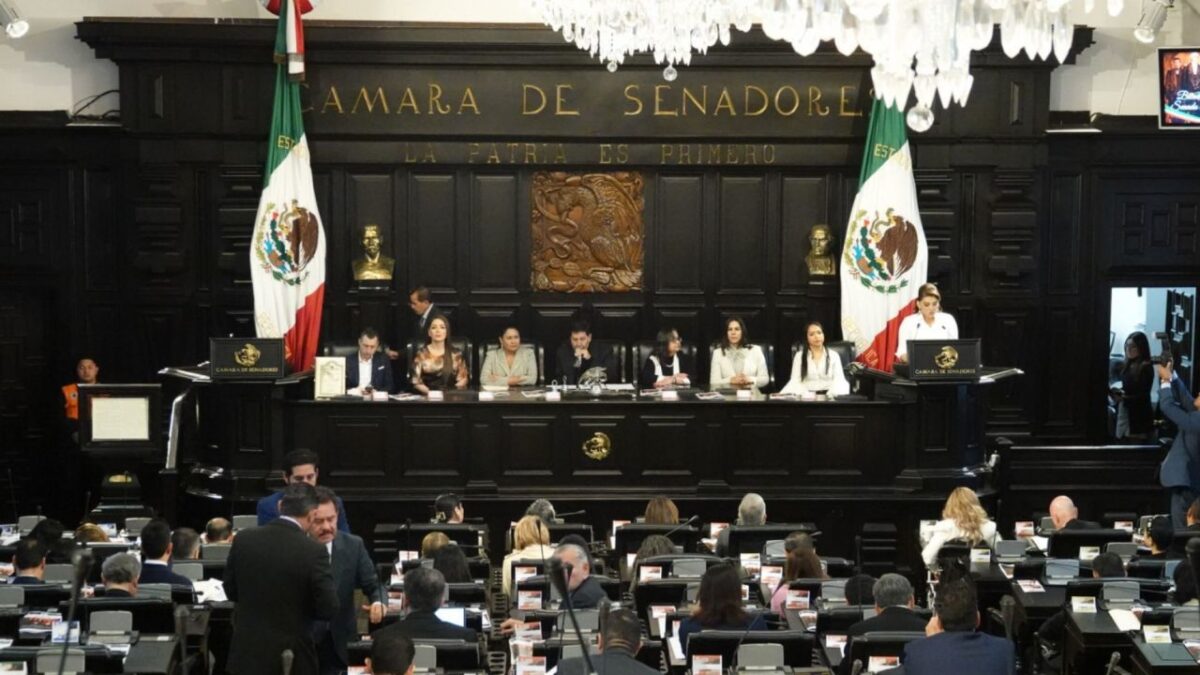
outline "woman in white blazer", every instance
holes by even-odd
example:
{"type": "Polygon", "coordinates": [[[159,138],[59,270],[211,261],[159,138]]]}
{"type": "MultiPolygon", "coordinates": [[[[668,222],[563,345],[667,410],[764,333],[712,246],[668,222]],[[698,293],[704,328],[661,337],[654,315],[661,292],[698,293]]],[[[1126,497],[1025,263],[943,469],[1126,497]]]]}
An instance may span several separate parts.
{"type": "Polygon", "coordinates": [[[805,345],[794,356],[790,379],[780,393],[789,394],[823,393],[828,396],[839,396],[849,394],[850,388],[838,353],[826,348],[822,323],[815,321],[807,323],[805,345]]]}
{"type": "Polygon", "coordinates": [[[975,493],[970,488],[958,487],[951,492],[942,511],[942,519],[935,525],[930,539],[922,551],[922,557],[927,568],[933,568],[936,564],[938,552],[946,542],[955,539],[965,540],[973,546],[985,545],[992,548],[997,540],[997,530],[995,522],[988,518],[975,493]]]}
{"type": "Polygon", "coordinates": [[[769,373],[765,357],[760,346],[748,344],[747,332],[742,318],[735,316],[727,319],[723,338],[719,347],[713,351],[710,370],[710,387],[743,389],[752,387],[759,388],[765,387],[769,382],[769,373]]]}

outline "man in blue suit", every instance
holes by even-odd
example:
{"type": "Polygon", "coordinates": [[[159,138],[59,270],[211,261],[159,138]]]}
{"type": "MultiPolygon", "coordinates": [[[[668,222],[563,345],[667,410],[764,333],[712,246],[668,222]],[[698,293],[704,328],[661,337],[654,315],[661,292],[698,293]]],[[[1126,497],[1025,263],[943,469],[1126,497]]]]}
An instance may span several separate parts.
{"type": "Polygon", "coordinates": [[[142,557],[142,567],[138,585],[167,584],[192,587],[192,580],[173,571],[170,566],[173,549],[170,525],[164,520],[156,518],[145,525],[140,534],[142,557]]]}
{"type": "MultiPolygon", "coordinates": [[[[304,483],[316,487],[319,476],[319,456],[310,450],[296,450],[285,454],[282,471],[285,486],[304,483]]],[[[281,490],[260,499],[257,504],[257,525],[262,526],[279,518],[279,503],[285,491],[281,490]]],[[[335,499],[338,512],[338,530],[349,533],[350,531],[343,501],[339,496],[335,499]]]]}
{"type": "Polygon", "coordinates": [[[1185,384],[1173,373],[1173,363],[1155,366],[1160,380],[1159,403],[1163,415],[1177,426],[1178,431],[1170,449],[1160,468],[1160,484],[1170,492],[1170,512],[1174,529],[1181,530],[1187,527],[1186,512],[1200,492],[1200,410],[1200,397],[1193,399],[1185,384]]]}
{"type": "Polygon", "coordinates": [[[358,349],[356,354],[346,356],[346,386],[349,394],[364,394],[373,391],[391,393],[394,389],[391,363],[385,354],[379,351],[380,339],[375,330],[369,327],[363,329],[358,340],[358,349]]]}
{"type": "Polygon", "coordinates": [[[926,627],[926,638],[910,642],[906,645],[902,658],[903,672],[907,675],[942,675],[948,673],[970,673],[974,675],[1013,675],[1015,671],[1015,648],[1011,641],[975,631],[980,621],[975,590],[969,579],[964,578],[939,584],[936,595],[934,616],[926,627]]]}
{"type": "Polygon", "coordinates": [[[32,585],[44,583],[46,560],[46,551],[39,541],[31,537],[18,540],[12,560],[14,569],[6,583],[18,585],[32,585]]]}

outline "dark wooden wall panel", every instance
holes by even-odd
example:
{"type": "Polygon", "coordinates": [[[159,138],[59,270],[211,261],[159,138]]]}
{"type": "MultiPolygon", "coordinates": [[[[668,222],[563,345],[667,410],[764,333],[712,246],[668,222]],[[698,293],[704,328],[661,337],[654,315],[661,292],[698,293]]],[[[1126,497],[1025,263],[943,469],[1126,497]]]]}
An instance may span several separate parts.
{"type": "Polygon", "coordinates": [[[766,180],[764,176],[723,176],[719,178],[720,227],[719,270],[719,292],[761,295],[767,291],[767,269],[764,264],[767,254],[766,180]]]}
{"type": "Polygon", "coordinates": [[[699,293],[703,291],[704,278],[703,255],[706,243],[702,227],[705,205],[702,175],[660,175],[657,184],[657,202],[654,244],[655,256],[649,260],[654,262],[655,289],[660,293],[699,293]]]}
{"type": "Polygon", "coordinates": [[[522,274],[522,270],[528,270],[528,262],[520,260],[517,254],[520,229],[528,226],[527,220],[523,220],[518,210],[518,191],[520,183],[516,174],[490,175],[476,175],[471,178],[470,242],[471,260],[469,290],[474,293],[516,295],[528,274],[522,274]]]}
{"type": "Polygon", "coordinates": [[[434,290],[449,291],[457,288],[456,183],[454,174],[437,174],[415,173],[409,175],[409,191],[407,232],[409,241],[409,269],[413,285],[422,284],[434,290]]]}

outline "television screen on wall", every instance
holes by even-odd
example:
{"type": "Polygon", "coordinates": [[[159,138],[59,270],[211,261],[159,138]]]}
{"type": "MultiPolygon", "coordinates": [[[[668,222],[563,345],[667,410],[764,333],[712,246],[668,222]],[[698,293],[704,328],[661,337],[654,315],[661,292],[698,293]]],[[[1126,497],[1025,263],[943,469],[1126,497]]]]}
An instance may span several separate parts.
{"type": "Polygon", "coordinates": [[[1193,129],[1200,128],[1200,47],[1173,47],[1158,49],[1159,65],[1159,129],[1193,129]]]}

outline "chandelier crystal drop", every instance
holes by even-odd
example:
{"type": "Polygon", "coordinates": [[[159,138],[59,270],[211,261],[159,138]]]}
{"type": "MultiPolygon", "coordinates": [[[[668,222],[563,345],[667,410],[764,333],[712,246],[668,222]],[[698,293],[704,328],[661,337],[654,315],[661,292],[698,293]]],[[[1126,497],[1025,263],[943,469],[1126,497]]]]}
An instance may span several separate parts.
{"type": "MultiPolygon", "coordinates": [[[[831,42],[842,55],[849,55],[859,48],[873,57],[872,82],[875,97],[900,109],[913,108],[907,118],[915,132],[932,125],[934,103],[966,105],[974,79],[970,71],[971,52],[986,48],[999,24],[1001,47],[1010,59],[1024,52],[1030,59],[1069,58],[1075,27],[1066,16],[1073,4],[1091,12],[1096,0],[603,0],[528,0],[547,25],[614,71],[630,56],[644,52],[665,68],[662,75],[670,82],[677,77],[676,65],[689,65],[693,54],[703,54],[718,42],[727,46],[732,30],[747,31],[757,22],[769,38],[789,43],[802,57],[813,54],[823,42],[831,42]]],[[[1124,0],[1104,0],[1108,12],[1114,17],[1124,9],[1124,0]]]]}

